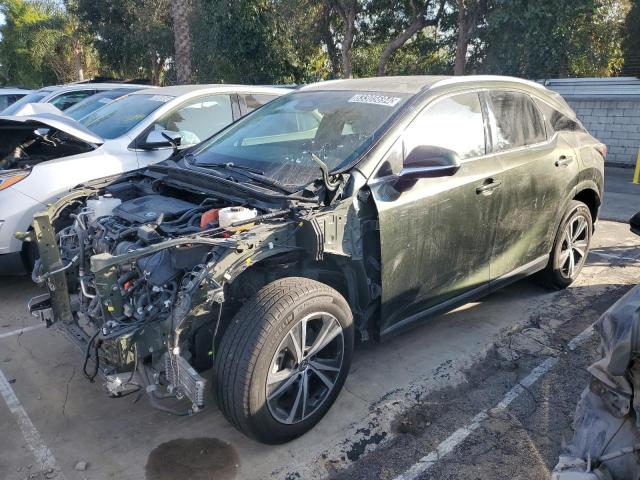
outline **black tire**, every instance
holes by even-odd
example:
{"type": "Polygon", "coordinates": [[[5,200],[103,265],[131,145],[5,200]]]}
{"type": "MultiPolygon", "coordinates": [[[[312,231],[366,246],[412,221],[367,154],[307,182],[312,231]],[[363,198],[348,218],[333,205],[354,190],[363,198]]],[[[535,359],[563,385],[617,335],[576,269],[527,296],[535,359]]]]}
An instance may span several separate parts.
{"type": "Polygon", "coordinates": [[[549,288],[558,290],[567,288],[577,279],[586,261],[590,246],[593,230],[593,223],[591,213],[587,205],[579,201],[572,200],[558,228],[554,241],[548,264],[535,278],[541,284],[549,288]],[[574,263],[574,267],[571,271],[568,266],[568,258],[565,258],[568,246],[567,241],[567,227],[581,221],[585,222],[584,231],[576,237],[579,241],[574,241],[574,245],[586,246],[578,250],[583,251],[583,255],[573,252],[573,258],[580,261],[574,263]]]}
{"type": "MultiPolygon", "coordinates": [[[[230,323],[215,355],[213,381],[218,406],[229,421],[247,436],[268,444],[279,444],[295,439],[310,430],[327,412],[337,397],[347,376],[353,354],[354,330],[351,311],[346,301],[337,291],[322,283],[305,278],[290,277],[277,280],[265,286],[242,306],[230,323]],[[323,386],[311,371],[318,372],[311,366],[324,361],[311,356],[306,365],[295,363],[285,370],[272,374],[276,365],[290,350],[282,345],[289,341],[298,325],[308,326],[303,338],[307,338],[306,344],[314,341],[314,314],[322,317],[318,325],[329,325],[326,331],[339,332],[327,348],[334,348],[335,353],[342,347],[342,353],[335,356],[341,361],[335,369],[333,388],[325,387],[327,393],[310,398],[308,392],[312,391],[311,383],[321,393],[323,386]],[[312,408],[292,406],[291,411],[300,413],[300,420],[294,423],[283,423],[271,402],[280,401],[282,394],[274,399],[272,391],[267,402],[268,378],[282,373],[297,378],[292,385],[305,380],[305,399],[314,400],[318,406],[312,408]]],[[[319,346],[322,342],[319,327],[315,338],[319,346]]]]}

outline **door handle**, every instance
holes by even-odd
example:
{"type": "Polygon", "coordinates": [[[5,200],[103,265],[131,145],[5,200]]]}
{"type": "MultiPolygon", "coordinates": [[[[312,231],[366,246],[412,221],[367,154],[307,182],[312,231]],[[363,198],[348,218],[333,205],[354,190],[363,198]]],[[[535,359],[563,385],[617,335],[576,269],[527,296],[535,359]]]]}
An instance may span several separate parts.
{"type": "Polygon", "coordinates": [[[481,185],[476,188],[476,193],[488,196],[492,194],[494,190],[500,187],[502,182],[497,180],[492,179],[488,179],[481,185]]]}
{"type": "Polygon", "coordinates": [[[573,157],[571,156],[561,155],[557,161],[556,159],[555,166],[558,167],[565,167],[569,165],[569,164],[573,162],[573,157]]]}

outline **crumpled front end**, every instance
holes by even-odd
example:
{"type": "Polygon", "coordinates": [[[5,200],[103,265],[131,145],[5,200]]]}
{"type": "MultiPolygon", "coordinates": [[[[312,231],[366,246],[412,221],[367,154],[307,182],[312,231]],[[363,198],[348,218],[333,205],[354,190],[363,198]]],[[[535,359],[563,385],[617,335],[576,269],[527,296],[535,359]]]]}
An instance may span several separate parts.
{"type": "Polygon", "coordinates": [[[81,189],[64,198],[34,218],[34,229],[29,238],[37,243],[40,256],[33,274],[34,281],[46,285],[49,293],[31,300],[30,310],[48,324],[57,326],[81,349],[83,373],[91,380],[101,376],[111,396],[120,396],[144,389],[155,407],[178,414],[198,412],[204,406],[206,382],[200,373],[211,366],[226,297],[225,286],[250,265],[262,258],[292,249],[293,237],[286,233],[296,225],[287,219],[288,211],[254,211],[247,220],[222,228],[216,215],[229,202],[192,196],[187,199],[153,193],[139,196],[132,182],[124,182],[110,195],[109,190],[81,189]],[[184,411],[163,405],[166,398],[187,398],[191,406],[184,411]]]}

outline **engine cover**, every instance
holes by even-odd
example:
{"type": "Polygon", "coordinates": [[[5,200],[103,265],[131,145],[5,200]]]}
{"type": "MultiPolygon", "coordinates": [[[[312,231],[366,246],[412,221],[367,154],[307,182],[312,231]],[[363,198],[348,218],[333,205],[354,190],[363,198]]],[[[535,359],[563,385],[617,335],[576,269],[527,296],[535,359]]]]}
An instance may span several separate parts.
{"type": "Polygon", "coordinates": [[[197,207],[197,205],[179,199],[158,195],[147,195],[122,203],[113,210],[112,214],[133,223],[150,223],[155,221],[163,213],[165,220],[170,220],[178,217],[190,209],[197,207]]]}

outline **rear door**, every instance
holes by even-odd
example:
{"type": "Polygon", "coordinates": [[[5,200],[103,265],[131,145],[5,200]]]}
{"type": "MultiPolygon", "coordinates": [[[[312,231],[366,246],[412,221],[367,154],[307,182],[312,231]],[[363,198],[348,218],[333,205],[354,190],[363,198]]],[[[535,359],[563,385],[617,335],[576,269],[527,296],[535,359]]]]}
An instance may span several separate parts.
{"type": "Polygon", "coordinates": [[[566,207],[566,199],[576,183],[579,167],[574,149],[562,138],[546,127],[543,115],[533,100],[526,92],[510,91],[490,91],[485,94],[488,109],[494,155],[504,169],[503,200],[498,218],[491,273],[492,281],[511,280],[515,276],[523,276],[546,265],[547,257],[558,225],[559,217],[566,207]]]}
{"type": "MultiPolygon", "coordinates": [[[[139,136],[143,139],[153,130],[167,130],[179,133],[182,137],[181,146],[186,147],[199,143],[230,124],[234,121],[232,97],[230,94],[210,94],[191,99],[164,114],[139,136]]],[[[141,168],[166,159],[170,156],[172,149],[169,147],[152,150],[137,150],[138,163],[141,168]]]]}
{"type": "Polygon", "coordinates": [[[486,155],[486,139],[483,113],[478,92],[467,92],[446,97],[428,105],[413,121],[387,155],[370,184],[379,215],[382,269],[382,334],[388,333],[421,317],[431,309],[446,306],[447,302],[488,288],[490,276],[490,262],[494,239],[496,218],[501,204],[501,164],[486,155]],[[419,179],[412,185],[399,190],[394,175],[401,169],[403,157],[418,145],[432,145],[456,151],[463,162],[457,173],[449,177],[419,179]]]}

